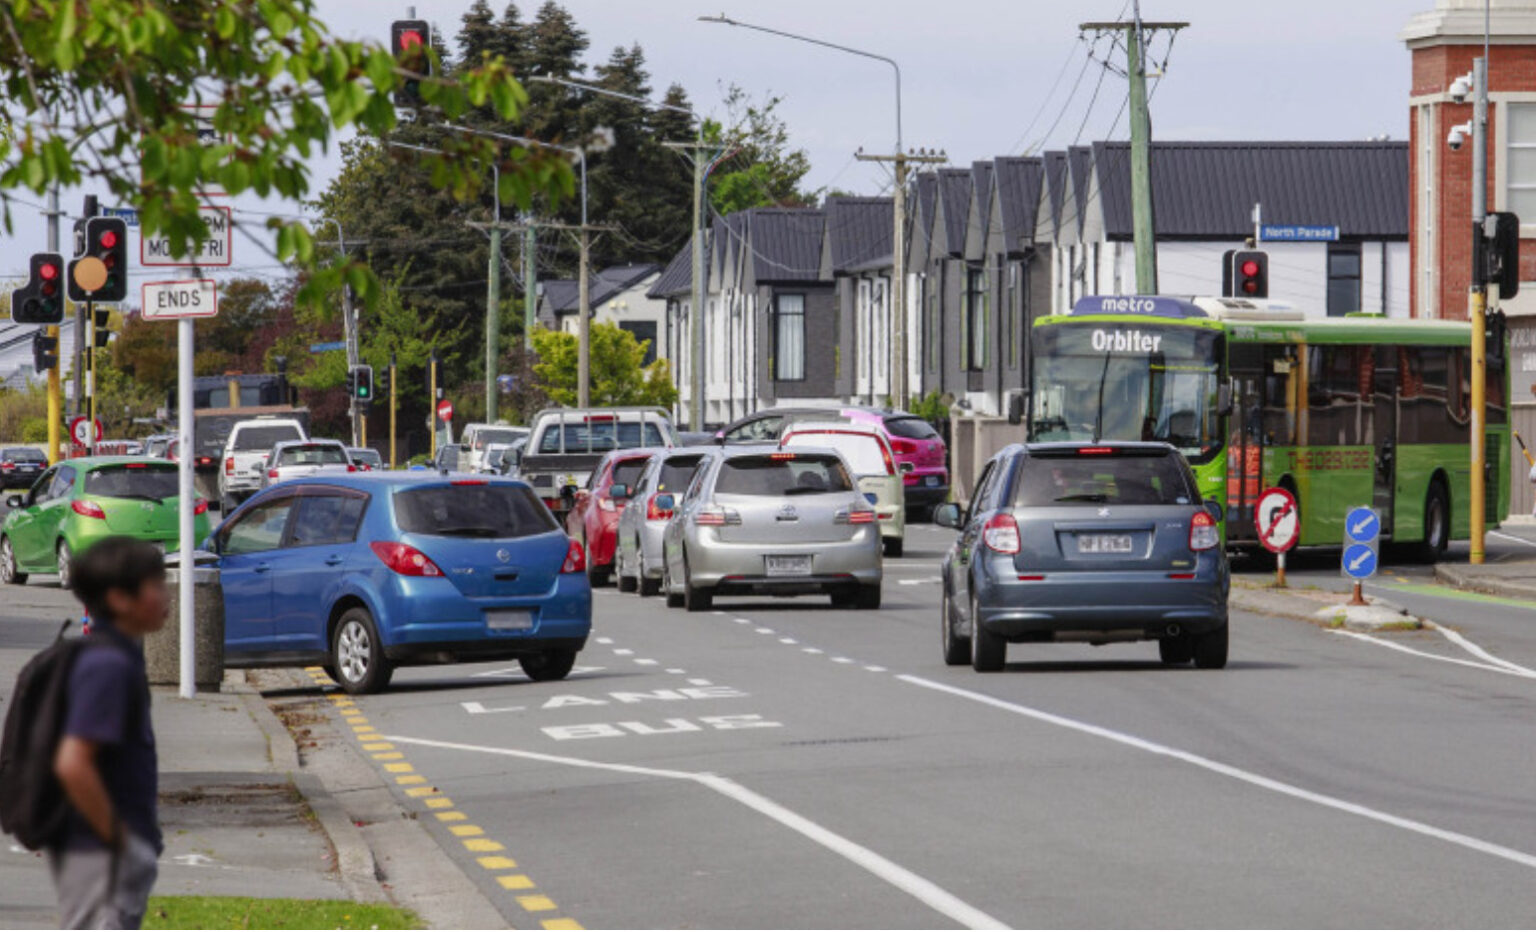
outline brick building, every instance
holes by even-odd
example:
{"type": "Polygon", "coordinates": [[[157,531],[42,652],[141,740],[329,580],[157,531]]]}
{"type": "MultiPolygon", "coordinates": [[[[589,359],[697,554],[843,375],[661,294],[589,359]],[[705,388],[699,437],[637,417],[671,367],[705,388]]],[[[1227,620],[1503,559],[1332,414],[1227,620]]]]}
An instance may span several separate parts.
{"type": "MultiPolygon", "coordinates": [[[[1455,78],[1471,71],[1473,59],[1483,53],[1485,0],[1438,0],[1434,9],[1413,15],[1400,35],[1411,53],[1410,134],[1411,151],[1410,298],[1414,316],[1466,320],[1470,277],[1472,147],[1470,139],[1456,152],[1446,142],[1452,127],[1472,120],[1472,97],[1458,105],[1447,92],[1455,78]]],[[[1521,293],[1502,303],[1510,321],[1512,425],[1529,441],[1536,435],[1536,0],[1491,0],[1489,74],[1488,209],[1514,212],[1522,218],[1521,293]]],[[[1511,513],[1530,513],[1533,495],[1529,482],[1514,481],[1511,513]]],[[[1518,451],[1512,451],[1512,475],[1522,478],[1528,469],[1518,451]]]]}

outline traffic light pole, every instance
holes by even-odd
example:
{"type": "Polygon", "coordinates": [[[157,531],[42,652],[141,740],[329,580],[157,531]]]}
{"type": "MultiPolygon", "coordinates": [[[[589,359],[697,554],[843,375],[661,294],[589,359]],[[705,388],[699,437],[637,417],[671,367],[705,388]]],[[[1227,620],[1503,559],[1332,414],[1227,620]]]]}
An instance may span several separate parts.
{"type": "Polygon", "coordinates": [[[85,316],[88,322],[89,332],[84,351],[86,368],[86,402],[87,434],[89,441],[86,446],[89,455],[95,456],[97,439],[95,430],[96,416],[96,398],[95,373],[96,363],[95,340],[96,334],[93,302],[88,300],[85,304],[85,316]]]}
{"type": "Polygon", "coordinates": [[[396,354],[392,351],[389,366],[389,465],[390,469],[395,469],[397,461],[396,456],[397,418],[397,389],[396,385],[397,375],[397,361],[396,354]]]}
{"type": "MultiPolygon", "coordinates": [[[[47,370],[47,384],[48,462],[53,463],[59,460],[62,448],[61,441],[62,426],[61,393],[62,388],[60,372],[62,355],[59,351],[60,326],[52,325],[45,328],[46,335],[54,341],[55,353],[54,365],[47,370]]],[[[60,210],[58,185],[50,187],[47,215],[49,250],[54,253],[60,253],[60,235],[59,222],[60,210]]],[[[65,287],[60,280],[60,289],[65,287]]],[[[60,302],[65,300],[60,294],[60,302]]]]}
{"type": "MultiPolygon", "coordinates": [[[[1485,559],[1486,509],[1486,346],[1487,268],[1485,264],[1473,270],[1470,298],[1471,342],[1471,451],[1470,564],[1482,564],[1485,559]]],[[[1486,213],[1487,113],[1488,69],[1487,48],[1485,43],[1485,54],[1473,62],[1475,97],[1473,124],[1473,176],[1472,211],[1475,237],[1483,237],[1486,213]]],[[[1482,256],[1485,250],[1473,249],[1474,257],[1482,256]]]]}
{"type": "Polygon", "coordinates": [[[436,350],[433,350],[429,360],[429,411],[430,433],[430,452],[435,464],[437,454],[439,418],[437,412],[438,394],[437,378],[438,372],[438,358],[436,350]]]}

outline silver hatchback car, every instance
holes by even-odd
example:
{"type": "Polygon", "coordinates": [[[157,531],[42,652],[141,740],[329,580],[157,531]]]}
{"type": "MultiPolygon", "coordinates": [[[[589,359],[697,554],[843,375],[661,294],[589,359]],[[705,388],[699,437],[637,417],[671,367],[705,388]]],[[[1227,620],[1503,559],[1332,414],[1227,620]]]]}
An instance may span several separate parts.
{"type": "Polygon", "coordinates": [[[347,449],[340,441],[324,439],[281,441],[275,444],[268,456],[263,473],[263,489],[284,480],[308,476],[324,470],[356,471],[356,467],[347,449]]]}
{"type": "Polygon", "coordinates": [[[678,447],[657,450],[630,492],[630,506],[623,509],[618,522],[615,557],[615,573],[619,590],[623,592],[636,591],[642,596],[653,596],[661,591],[663,539],[666,526],[673,514],[673,509],[657,506],[663,495],[670,495],[674,502],[689,486],[700,465],[717,450],[713,447],[678,447]]]}
{"type": "Polygon", "coordinates": [[[951,503],[936,509],[935,523],[961,531],[944,562],[941,625],[944,660],[953,666],[970,661],[976,671],[996,671],[1004,665],[1008,642],[1073,641],[1095,643],[1157,639],[1163,662],[1219,669],[1227,662],[1229,571],[1220,533],[1220,504],[1201,502],[1193,475],[1177,450],[1164,443],[1097,443],[1014,444],[1001,451],[984,467],[968,512],[951,503]]]}
{"type": "Polygon", "coordinates": [[[856,487],[846,463],[835,450],[816,448],[782,450],[775,448],[723,447],[708,456],[681,500],[658,500],[658,507],[672,506],[674,513],[664,532],[663,590],[670,606],[707,611],[716,595],[759,594],[786,595],[829,593],[835,607],[879,608],[883,574],[880,531],[875,512],[856,487]]]}

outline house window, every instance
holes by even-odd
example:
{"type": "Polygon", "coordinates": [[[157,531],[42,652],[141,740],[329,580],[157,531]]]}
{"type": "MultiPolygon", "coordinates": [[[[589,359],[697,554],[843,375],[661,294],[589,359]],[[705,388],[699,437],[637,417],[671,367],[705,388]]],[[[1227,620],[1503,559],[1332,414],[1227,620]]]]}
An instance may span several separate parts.
{"type": "MultiPolygon", "coordinates": [[[[858,324],[855,328],[855,339],[858,344],[868,344],[867,338],[873,333],[874,326],[871,299],[871,284],[868,280],[860,279],[857,285],[856,318],[858,324]]],[[[874,352],[872,345],[859,345],[854,348],[857,358],[856,372],[857,378],[861,381],[868,378],[871,358],[874,352]]]]}
{"type": "Polygon", "coordinates": [[[1009,369],[1018,368],[1018,318],[1019,314],[1018,293],[1019,265],[1011,262],[1008,266],[1008,276],[1007,297],[1005,311],[1007,326],[1007,351],[1009,369]]]}
{"type": "Polygon", "coordinates": [[[939,350],[940,344],[937,305],[934,294],[937,279],[924,275],[922,279],[922,308],[925,330],[924,340],[928,358],[928,369],[936,373],[940,367],[939,350]]]}
{"type": "Polygon", "coordinates": [[[797,381],[805,379],[805,296],[801,294],[780,294],[775,297],[775,333],[774,378],[781,381],[797,381]]]}
{"type": "Polygon", "coordinates": [[[966,350],[965,369],[972,371],[984,369],[986,365],[988,305],[986,274],[985,269],[967,269],[967,280],[964,323],[966,332],[962,342],[966,350]]]}
{"type": "Polygon", "coordinates": [[[657,324],[651,321],[620,322],[620,328],[632,334],[638,342],[645,343],[645,352],[642,361],[642,366],[648,366],[658,359],[657,324]]]}
{"type": "Polygon", "coordinates": [[[1503,105],[1507,122],[1506,134],[1507,162],[1504,173],[1506,180],[1506,203],[1504,209],[1516,213],[1526,225],[1536,221],[1536,103],[1508,103],[1503,105]]]}
{"type": "Polygon", "coordinates": [[[1359,244],[1346,244],[1334,243],[1328,245],[1327,260],[1327,312],[1329,316],[1339,316],[1361,310],[1361,254],[1359,244]]]}

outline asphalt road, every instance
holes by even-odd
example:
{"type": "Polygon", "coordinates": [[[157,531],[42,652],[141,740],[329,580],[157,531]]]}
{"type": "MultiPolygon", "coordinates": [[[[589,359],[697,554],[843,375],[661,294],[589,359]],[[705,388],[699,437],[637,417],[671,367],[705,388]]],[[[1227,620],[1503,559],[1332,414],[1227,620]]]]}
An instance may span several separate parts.
{"type": "MultiPolygon", "coordinates": [[[[1435,630],[1355,638],[1298,622],[1240,613],[1233,616],[1233,662],[1224,672],[1160,668],[1154,645],[1012,647],[1006,672],[986,676],[941,664],[937,634],[938,564],[948,532],[912,527],[905,559],[889,561],[885,608],[877,612],[835,611],[823,599],[721,600],[718,612],[692,615],[609,589],[598,594],[594,639],[568,682],[532,684],[512,664],[401,670],[390,693],[358,700],[352,726],[398,788],[399,796],[517,927],[585,927],[1324,926],[1527,926],[1536,912],[1535,641],[1517,634],[1536,612],[1515,604],[1413,590],[1470,648],[1435,630]]],[[[1424,587],[1419,576],[1383,585],[1424,587]]]]}

